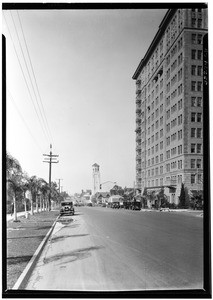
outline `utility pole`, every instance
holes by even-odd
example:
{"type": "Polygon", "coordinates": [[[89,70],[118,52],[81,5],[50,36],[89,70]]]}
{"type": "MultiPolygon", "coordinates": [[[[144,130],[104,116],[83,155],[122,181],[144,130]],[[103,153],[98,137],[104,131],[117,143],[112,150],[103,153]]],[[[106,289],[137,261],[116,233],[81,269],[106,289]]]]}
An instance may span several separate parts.
{"type": "Polygon", "coordinates": [[[47,159],[42,162],[46,162],[49,163],[49,190],[50,188],[49,195],[49,212],[51,209],[51,167],[52,163],[57,163],[60,161],[53,161],[60,155],[53,155],[52,152],[52,144],[50,144],[50,154],[43,154],[43,156],[48,156],[44,158],[47,159]]]}

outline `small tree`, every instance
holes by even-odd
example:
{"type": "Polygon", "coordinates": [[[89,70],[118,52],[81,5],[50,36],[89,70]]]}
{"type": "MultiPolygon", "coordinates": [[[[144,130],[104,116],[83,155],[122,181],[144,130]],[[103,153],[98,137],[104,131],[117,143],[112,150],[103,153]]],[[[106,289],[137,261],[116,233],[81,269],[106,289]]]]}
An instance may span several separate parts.
{"type": "Polygon", "coordinates": [[[159,206],[164,208],[165,207],[169,207],[168,197],[164,194],[164,188],[161,188],[161,189],[157,197],[158,197],[158,200],[159,206]]]}
{"type": "Polygon", "coordinates": [[[179,198],[179,202],[178,207],[181,208],[188,208],[189,206],[189,201],[188,190],[185,186],[184,188],[184,184],[182,182],[181,189],[181,190],[179,198]]]}
{"type": "Polygon", "coordinates": [[[185,192],[184,185],[182,182],[181,189],[179,199],[179,206],[180,208],[184,208],[185,206],[185,192]]]}

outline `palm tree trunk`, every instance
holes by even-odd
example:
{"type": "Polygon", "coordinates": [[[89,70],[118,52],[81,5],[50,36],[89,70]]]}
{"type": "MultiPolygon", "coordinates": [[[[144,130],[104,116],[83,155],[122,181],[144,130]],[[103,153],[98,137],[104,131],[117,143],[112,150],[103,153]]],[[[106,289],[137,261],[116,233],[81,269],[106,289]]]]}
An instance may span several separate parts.
{"type": "Polygon", "coordinates": [[[25,217],[27,213],[27,208],[26,199],[24,199],[24,203],[25,211],[25,217]]]}
{"type": "Polygon", "coordinates": [[[13,221],[17,222],[15,221],[17,221],[17,216],[16,203],[16,198],[17,197],[13,196],[13,200],[14,210],[14,214],[13,221]]]}
{"type": "Polygon", "coordinates": [[[38,213],[38,196],[36,194],[36,213],[38,213]]]}
{"type": "Polygon", "coordinates": [[[31,215],[34,215],[33,205],[33,201],[32,192],[31,195],[30,199],[31,198],[30,200],[31,204],[31,215]]]}
{"type": "Polygon", "coordinates": [[[42,212],[42,195],[40,195],[40,212],[42,212]]]}
{"type": "Polygon", "coordinates": [[[43,196],[42,207],[43,205],[43,211],[45,211],[45,196],[43,196]]]}
{"type": "Polygon", "coordinates": [[[27,210],[27,203],[26,198],[24,202],[25,210],[25,218],[28,219],[29,218],[29,214],[27,210]]]}
{"type": "Polygon", "coordinates": [[[47,211],[48,207],[47,198],[45,198],[45,211],[47,211]]]}

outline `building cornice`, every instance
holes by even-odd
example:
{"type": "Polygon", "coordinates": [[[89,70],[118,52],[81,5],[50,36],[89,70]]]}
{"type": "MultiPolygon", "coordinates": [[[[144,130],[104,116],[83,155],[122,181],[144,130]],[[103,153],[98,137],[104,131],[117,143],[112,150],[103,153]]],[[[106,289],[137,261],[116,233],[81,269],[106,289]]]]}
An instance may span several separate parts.
{"type": "Polygon", "coordinates": [[[174,15],[177,9],[169,9],[165,15],[159,26],[159,28],[153,40],[146,53],[144,57],[139,64],[132,78],[133,79],[137,79],[142,69],[143,68],[153,52],[153,51],[158,43],[162,37],[169,22],[174,15]]]}

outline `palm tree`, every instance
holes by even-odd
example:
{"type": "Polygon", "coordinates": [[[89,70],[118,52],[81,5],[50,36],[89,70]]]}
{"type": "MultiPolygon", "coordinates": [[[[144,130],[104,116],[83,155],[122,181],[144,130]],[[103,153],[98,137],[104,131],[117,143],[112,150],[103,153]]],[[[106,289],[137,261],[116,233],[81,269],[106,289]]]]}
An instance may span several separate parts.
{"type": "Polygon", "coordinates": [[[41,178],[38,180],[39,184],[39,189],[40,205],[40,211],[44,210],[45,208],[44,204],[46,203],[48,191],[49,191],[48,183],[42,178],[41,178]]]}
{"type": "Polygon", "coordinates": [[[25,217],[28,218],[27,205],[27,200],[26,193],[28,189],[29,177],[27,173],[25,171],[22,175],[22,180],[20,188],[21,188],[22,193],[24,201],[25,213],[25,217]]]}
{"type": "Polygon", "coordinates": [[[16,198],[17,199],[18,194],[21,192],[21,188],[22,174],[22,169],[20,164],[17,159],[16,159],[11,155],[8,152],[6,155],[6,166],[7,182],[8,194],[10,194],[12,196],[13,200],[13,205],[14,221],[17,221],[16,198]]]}
{"type": "Polygon", "coordinates": [[[34,176],[31,176],[29,179],[28,184],[28,188],[30,191],[31,195],[30,199],[31,203],[31,215],[35,214],[34,213],[33,205],[33,201],[34,203],[36,199],[37,187],[37,178],[34,174],[34,176]]]}
{"type": "Polygon", "coordinates": [[[53,182],[51,184],[51,197],[54,202],[55,203],[56,203],[59,197],[59,193],[57,187],[57,183],[53,182]]]}

